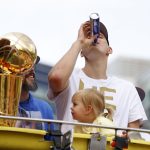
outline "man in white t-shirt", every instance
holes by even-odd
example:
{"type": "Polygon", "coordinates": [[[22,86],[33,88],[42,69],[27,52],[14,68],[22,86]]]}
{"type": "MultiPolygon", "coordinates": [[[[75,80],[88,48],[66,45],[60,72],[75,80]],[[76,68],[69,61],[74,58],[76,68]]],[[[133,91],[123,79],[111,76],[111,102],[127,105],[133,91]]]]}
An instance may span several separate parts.
{"type": "MultiPolygon", "coordinates": [[[[145,112],[135,86],[131,83],[127,81],[114,77],[108,76],[106,72],[107,68],[108,58],[111,53],[112,55],[112,49],[109,45],[108,37],[108,33],[106,28],[104,24],[100,22],[100,34],[97,41],[97,44],[94,45],[92,44],[96,36],[91,36],[91,31],[90,22],[88,21],[81,25],[79,30],[77,38],[68,51],[56,64],[50,71],[48,76],[49,84],[48,96],[50,100],[55,100],[56,104],[57,114],[58,120],[72,121],[71,111],[70,109],[72,104],[71,101],[72,96],[77,90],[85,88],[94,88],[98,90],[104,94],[107,105],[116,109],[114,114],[113,121],[117,127],[124,127],[139,128],[143,120],[147,120],[145,112]],[[85,66],[81,69],[74,69],[79,54],[85,58],[85,66]]],[[[70,129],[69,126],[63,126],[63,131],[66,131],[70,129]]]]}

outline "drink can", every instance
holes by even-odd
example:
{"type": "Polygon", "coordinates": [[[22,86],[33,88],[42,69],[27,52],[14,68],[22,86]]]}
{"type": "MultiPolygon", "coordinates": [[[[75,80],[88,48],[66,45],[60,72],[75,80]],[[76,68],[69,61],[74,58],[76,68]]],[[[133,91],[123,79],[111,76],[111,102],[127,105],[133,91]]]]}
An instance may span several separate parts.
{"type": "Polygon", "coordinates": [[[100,21],[99,14],[97,13],[91,13],[90,16],[91,29],[91,33],[92,37],[94,35],[96,35],[96,39],[95,37],[93,44],[95,45],[97,42],[98,36],[99,38],[100,30],[100,21]]]}

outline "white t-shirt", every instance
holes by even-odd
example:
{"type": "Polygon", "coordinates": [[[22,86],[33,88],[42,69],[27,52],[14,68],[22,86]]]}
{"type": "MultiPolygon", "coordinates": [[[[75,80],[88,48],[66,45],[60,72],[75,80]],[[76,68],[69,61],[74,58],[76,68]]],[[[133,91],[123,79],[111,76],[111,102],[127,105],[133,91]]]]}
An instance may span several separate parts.
{"type": "MultiPolygon", "coordinates": [[[[55,100],[56,104],[57,113],[57,117],[59,120],[72,121],[73,121],[71,113],[71,109],[70,109],[72,105],[71,99],[73,94],[78,90],[88,88],[94,88],[103,92],[105,98],[105,102],[112,105],[116,106],[116,110],[113,117],[113,121],[115,126],[117,127],[121,127],[126,128],[128,125],[128,123],[132,122],[139,119],[142,121],[147,119],[144,109],[139,96],[135,87],[133,84],[127,81],[120,79],[116,77],[108,77],[106,80],[100,79],[99,80],[88,77],[81,69],[74,69],[74,70],[70,78],[70,80],[69,87],[63,91],[56,97],[53,98],[53,93],[50,93],[51,95],[52,100],[55,100]]],[[[62,131],[66,132],[67,131],[72,127],[68,125],[63,125],[62,127],[62,131]]]]}

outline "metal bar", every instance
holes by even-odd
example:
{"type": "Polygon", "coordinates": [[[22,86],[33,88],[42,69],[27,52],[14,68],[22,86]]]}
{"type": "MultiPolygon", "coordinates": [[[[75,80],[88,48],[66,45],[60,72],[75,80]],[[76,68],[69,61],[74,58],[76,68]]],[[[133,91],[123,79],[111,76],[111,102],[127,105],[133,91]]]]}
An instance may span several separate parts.
{"type": "Polygon", "coordinates": [[[0,115],[0,119],[6,119],[17,120],[21,120],[35,122],[40,122],[53,123],[62,124],[75,125],[79,125],[92,127],[101,128],[111,129],[118,130],[132,131],[139,132],[150,133],[150,130],[146,129],[130,128],[113,127],[109,126],[104,126],[95,124],[83,123],[74,122],[59,120],[44,119],[34,118],[21,117],[9,116],[4,116],[0,115]]]}

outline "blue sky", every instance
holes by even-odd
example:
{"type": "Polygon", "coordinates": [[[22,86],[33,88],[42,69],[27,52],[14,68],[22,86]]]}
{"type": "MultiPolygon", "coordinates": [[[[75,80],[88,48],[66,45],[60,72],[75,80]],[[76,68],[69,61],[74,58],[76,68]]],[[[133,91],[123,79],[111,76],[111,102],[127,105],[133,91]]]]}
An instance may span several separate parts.
{"type": "MultiPolygon", "coordinates": [[[[1,26],[0,35],[10,32],[21,32],[27,34],[34,42],[37,48],[38,54],[41,58],[41,62],[47,64],[51,65],[55,64],[62,55],[69,49],[76,38],[80,24],[89,19],[90,13],[95,12],[99,13],[101,21],[107,26],[109,33],[109,38],[110,44],[113,49],[113,53],[109,60],[114,60],[116,57],[121,56],[134,57],[148,59],[150,58],[150,49],[149,45],[150,41],[150,20],[149,16],[150,12],[150,0],[90,0],[27,0],[0,0],[0,19],[1,17],[0,26],[1,26]]],[[[83,60],[79,58],[76,66],[81,66],[83,60]]]]}

